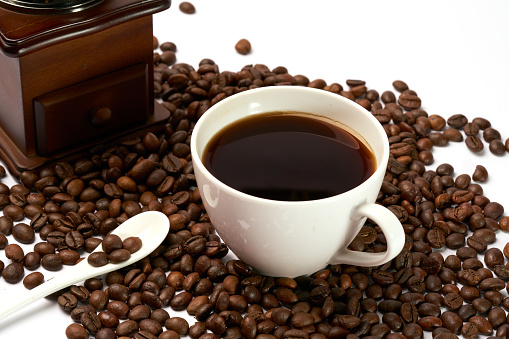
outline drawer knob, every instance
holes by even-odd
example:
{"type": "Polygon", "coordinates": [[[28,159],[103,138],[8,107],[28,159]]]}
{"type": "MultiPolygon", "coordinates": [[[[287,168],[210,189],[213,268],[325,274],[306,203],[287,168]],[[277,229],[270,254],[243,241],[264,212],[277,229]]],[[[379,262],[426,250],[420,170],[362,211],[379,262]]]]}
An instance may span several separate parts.
{"type": "Polygon", "coordinates": [[[110,109],[106,107],[101,107],[103,108],[96,109],[92,114],[92,125],[96,127],[104,127],[108,124],[111,119],[112,115],[112,113],[110,109]]]}

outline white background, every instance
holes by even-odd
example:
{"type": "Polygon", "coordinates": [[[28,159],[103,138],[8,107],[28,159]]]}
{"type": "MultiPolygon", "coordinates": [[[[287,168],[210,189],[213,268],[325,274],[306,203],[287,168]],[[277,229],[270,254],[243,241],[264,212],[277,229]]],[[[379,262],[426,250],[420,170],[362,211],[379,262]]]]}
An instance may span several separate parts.
{"type": "MultiPolygon", "coordinates": [[[[244,65],[262,63],[271,68],[284,65],[292,75],[303,74],[311,79],[322,78],[329,83],[337,82],[346,87],[345,79],[361,79],[366,81],[368,87],[378,91],[393,90],[391,83],[395,80],[403,80],[419,95],[428,114],[440,114],[446,118],[453,114],[461,113],[472,119],[479,116],[489,119],[494,127],[500,131],[504,140],[509,137],[509,112],[507,101],[509,94],[509,1],[488,1],[281,1],[269,0],[247,1],[234,0],[228,1],[192,0],[197,10],[193,16],[184,14],[178,10],[179,1],[174,1],[170,9],[154,16],[154,33],[161,42],[170,41],[178,45],[177,61],[188,63],[197,68],[200,60],[204,58],[214,59],[221,70],[239,71],[244,65]],[[241,37],[250,40],[253,50],[249,55],[243,56],[236,53],[234,46],[241,37]]],[[[489,172],[489,181],[482,185],[487,197],[504,205],[509,212],[509,154],[494,156],[486,149],[480,154],[472,154],[462,142],[434,149],[435,163],[431,169],[446,161],[454,166],[456,175],[464,173],[472,174],[477,164],[484,164],[489,172]]],[[[0,322],[0,338],[37,336],[43,338],[65,338],[65,329],[73,321],[53,302],[42,300],[0,322]]],[[[0,278],[0,306],[10,296],[25,292],[22,284],[10,285],[0,278]]],[[[502,248],[509,239],[509,234],[499,232],[495,246],[502,248]]],[[[11,177],[0,180],[11,186],[16,182],[11,177]]],[[[0,260],[8,262],[1,250],[0,260]]],[[[49,272],[45,272],[46,279],[52,276],[49,272]]]]}

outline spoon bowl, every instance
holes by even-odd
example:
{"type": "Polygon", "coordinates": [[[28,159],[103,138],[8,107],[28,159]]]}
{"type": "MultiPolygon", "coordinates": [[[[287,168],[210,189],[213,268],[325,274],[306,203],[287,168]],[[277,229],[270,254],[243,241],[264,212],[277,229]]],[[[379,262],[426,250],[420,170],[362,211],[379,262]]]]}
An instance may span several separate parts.
{"type": "MultiPolygon", "coordinates": [[[[134,263],[149,255],[156,247],[160,245],[165,238],[169,230],[169,219],[165,214],[155,211],[147,211],[139,214],[127,220],[110,233],[118,235],[122,239],[132,236],[138,236],[142,241],[142,247],[136,252],[131,255],[130,259],[123,262],[114,264],[110,263],[100,267],[95,267],[89,264],[86,259],[74,266],[69,267],[49,280],[22,295],[16,295],[10,300],[1,301],[0,310],[0,320],[12,314],[39,299],[81,281],[117,270],[134,263]]],[[[98,246],[94,252],[102,251],[102,246],[98,246]]]]}

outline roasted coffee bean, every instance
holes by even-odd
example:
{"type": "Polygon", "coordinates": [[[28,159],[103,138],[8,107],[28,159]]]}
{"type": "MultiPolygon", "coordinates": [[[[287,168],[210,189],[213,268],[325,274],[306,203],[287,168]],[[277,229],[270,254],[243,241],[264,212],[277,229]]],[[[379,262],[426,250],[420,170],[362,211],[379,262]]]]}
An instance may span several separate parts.
{"type": "Polygon", "coordinates": [[[89,300],[89,304],[93,306],[95,309],[100,310],[105,309],[105,308],[108,303],[108,295],[103,291],[99,289],[98,290],[94,290],[90,295],[89,300]]]}
{"type": "Polygon", "coordinates": [[[399,96],[398,100],[398,104],[404,108],[408,110],[418,109],[421,105],[421,99],[416,95],[408,94],[405,92],[399,96]]]}
{"type": "Polygon", "coordinates": [[[492,306],[492,304],[489,300],[479,297],[478,297],[473,300],[472,301],[472,305],[478,312],[483,313],[487,312],[492,306]]]}
{"type": "Polygon", "coordinates": [[[94,251],[102,242],[102,239],[93,237],[89,238],[88,237],[85,241],[84,246],[85,251],[90,253],[94,251]]]}
{"type": "Polygon", "coordinates": [[[121,284],[117,283],[112,283],[108,288],[108,296],[110,300],[116,300],[121,301],[126,303],[129,298],[129,291],[127,287],[121,284]]]}
{"type": "Polygon", "coordinates": [[[482,280],[479,285],[479,289],[483,291],[493,290],[495,291],[499,291],[505,288],[505,283],[502,279],[496,278],[491,278],[491,277],[482,280]]]}
{"type": "Polygon", "coordinates": [[[485,167],[481,165],[477,165],[475,168],[474,174],[472,175],[472,179],[479,182],[485,182],[487,179],[488,181],[488,172],[485,167]]]}
{"type": "Polygon", "coordinates": [[[21,195],[26,197],[29,193],[30,195],[30,190],[26,187],[22,185],[18,184],[14,184],[10,189],[11,196],[12,194],[16,194],[21,195]]]}
{"type": "Polygon", "coordinates": [[[5,246],[5,254],[6,258],[11,260],[12,262],[17,263],[23,263],[24,257],[24,252],[22,248],[22,247],[17,244],[9,244],[5,246]]]}
{"type": "Polygon", "coordinates": [[[407,90],[408,90],[408,86],[404,81],[398,80],[394,80],[392,84],[397,91],[399,92],[403,92],[407,90]]]}
{"type": "Polygon", "coordinates": [[[372,274],[372,279],[378,284],[383,286],[384,285],[389,285],[394,283],[394,276],[389,272],[377,270],[374,270],[372,274]]]}
{"type": "Polygon", "coordinates": [[[108,255],[104,252],[99,252],[94,252],[90,254],[87,258],[88,263],[93,266],[96,267],[104,266],[104,265],[108,264],[109,260],[109,259],[108,255]]]}
{"type": "Polygon", "coordinates": [[[392,331],[400,331],[403,326],[403,320],[397,313],[393,312],[389,312],[382,315],[382,322],[388,326],[392,331]]]}
{"type": "Polygon", "coordinates": [[[479,127],[476,123],[472,122],[471,123],[467,123],[463,128],[464,131],[467,136],[477,136],[479,132],[480,128],[479,127]]]}
{"type": "Polygon", "coordinates": [[[41,256],[36,252],[30,252],[25,255],[23,263],[25,267],[29,270],[34,270],[38,268],[39,268],[41,261],[41,256]]]}
{"type": "Polygon", "coordinates": [[[480,332],[487,335],[491,335],[493,331],[493,327],[490,323],[486,318],[481,316],[476,315],[469,318],[468,322],[470,322],[474,324],[480,332]]]}
{"type": "Polygon", "coordinates": [[[504,144],[501,140],[497,139],[495,139],[489,142],[489,148],[490,152],[496,155],[503,155],[506,153],[506,149],[504,144]]]}
{"type": "Polygon", "coordinates": [[[24,218],[24,212],[22,208],[18,206],[14,205],[8,205],[3,208],[3,215],[11,220],[16,222],[18,221],[22,221],[24,218]]]}
{"type": "Polygon", "coordinates": [[[102,247],[103,251],[107,254],[109,254],[115,250],[120,249],[121,249],[123,245],[122,240],[118,235],[112,234],[110,234],[105,236],[102,242],[102,247]]]}
{"type": "Polygon", "coordinates": [[[490,218],[496,220],[504,213],[504,207],[500,204],[496,202],[489,202],[484,208],[484,213],[485,217],[490,218]]]}
{"type": "Polygon", "coordinates": [[[499,131],[491,127],[488,127],[484,129],[483,133],[483,137],[486,142],[491,143],[491,141],[496,140],[501,140],[501,136],[499,131]]]}
{"type": "Polygon", "coordinates": [[[385,104],[392,103],[396,102],[396,98],[393,92],[391,91],[386,91],[382,93],[381,98],[382,100],[385,104]]]}
{"type": "Polygon", "coordinates": [[[172,42],[164,42],[159,46],[162,51],[170,50],[171,51],[176,52],[177,50],[176,45],[172,42]]]}
{"type": "Polygon", "coordinates": [[[35,238],[35,233],[34,229],[30,226],[24,223],[19,223],[15,225],[14,225],[12,229],[12,235],[17,242],[24,244],[30,244],[34,242],[35,238]]]}
{"type": "Polygon", "coordinates": [[[465,126],[468,122],[468,120],[464,115],[460,114],[457,114],[453,115],[447,119],[447,124],[452,127],[455,128],[461,128],[465,126]]]}
{"type": "Polygon", "coordinates": [[[480,276],[479,275],[476,271],[469,269],[465,270],[463,270],[459,271],[457,275],[458,281],[459,282],[465,285],[474,286],[478,285],[481,280],[480,276]]]}
{"type": "Polygon", "coordinates": [[[19,282],[23,279],[24,275],[24,269],[22,264],[14,262],[5,266],[1,272],[2,276],[5,280],[7,282],[11,284],[15,284],[19,282]]]}
{"type": "MultiPolygon", "coordinates": [[[[34,251],[42,255],[51,253],[55,253],[55,246],[52,244],[48,242],[43,241],[43,242],[36,243],[34,246],[34,251]]],[[[42,240],[47,240],[47,236],[43,236],[52,232],[53,232],[53,226],[51,225],[47,225],[40,230],[39,234],[42,240]],[[46,230],[48,231],[46,234],[46,230]]]]}
{"type": "MultiPolygon", "coordinates": [[[[206,319],[205,324],[208,330],[217,335],[220,335],[226,332],[226,324],[223,318],[218,315],[215,313],[213,313],[206,319]]],[[[168,322],[172,319],[170,317],[170,319],[166,321],[168,322]]]]}
{"type": "Polygon", "coordinates": [[[123,248],[127,250],[132,254],[138,251],[142,246],[142,240],[138,237],[127,237],[127,238],[123,240],[122,245],[123,248]]]}
{"type": "Polygon", "coordinates": [[[42,212],[43,213],[38,213],[33,216],[31,220],[30,225],[34,230],[34,231],[39,232],[47,223],[49,219],[49,217],[46,213],[42,212]]]}
{"type": "Polygon", "coordinates": [[[0,217],[0,233],[2,233],[4,235],[11,235],[12,233],[13,224],[13,220],[10,218],[4,215],[3,215],[1,216],[0,217]]]}
{"type": "Polygon", "coordinates": [[[83,286],[72,285],[70,288],[69,292],[75,296],[80,302],[84,302],[87,301],[90,295],[90,292],[83,286]]]}
{"type": "Polygon", "coordinates": [[[153,308],[153,309],[157,309],[162,308],[163,304],[163,303],[160,297],[155,293],[148,291],[144,291],[141,296],[143,303],[153,308]]]}
{"type": "Polygon", "coordinates": [[[173,65],[176,61],[176,57],[175,52],[171,51],[167,50],[169,51],[164,51],[160,56],[160,61],[167,65],[173,65]]]}
{"type": "Polygon", "coordinates": [[[487,248],[487,243],[482,238],[472,236],[467,238],[467,245],[469,246],[478,252],[482,252],[486,250],[487,248]]]}
{"type": "Polygon", "coordinates": [[[109,254],[109,261],[112,263],[116,264],[129,260],[131,256],[131,253],[127,250],[122,248],[120,249],[115,250],[109,254]]]}
{"type": "Polygon", "coordinates": [[[474,136],[468,136],[465,140],[466,145],[470,151],[474,152],[475,153],[481,152],[484,148],[484,144],[482,142],[478,137],[474,136]]]}
{"type": "Polygon", "coordinates": [[[139,322],[140,331],[134,335],[134,338],[138,338],[142,339],[147,338],[157,338],[157,336],[163,332],[163,329],[161,325],[155,321],[150,319],[144,319],[139,322]]]}
{"type": "Polygon", "coordinates": [[[493,267],[493,271],[497,277],[501,278],[501,279],[505,280],[509,279],[509,267],[508,267],[504,265],[497,265],[493,267]]]}
{"type": "Polygon", "coordinates": [[[276,291],[276,298],[284,305],[291,305],[295,303],[299,300],[298,296],[290,289],[285,287],[278,287],[276,291]]]}
{"type": "MultiPolygon", "coordinates": [[[[442,326],[446,329],[452,334],[454,333],[458,333],[463,325],[463,322],[461,318],[455,313],[450,311],[446,311],[441,315],[442,325],[442,326]]],[[[449,332],[445,332],[445,333],[449,333],[449,332]]]]}
{"type": "Polygon", "coordinates": [[[29,274],[23,279],[23,285],[28,289],[32,289],[38,286],[44,282],[44,276],[42,273],[38,272],[34,272],[29,274]]]}
{"type": "Polygon", "coordinates": [[[463,305],[463,299],[460,295],[459,293],[451,292],[453,293],[449,293],[444,296],[444,303],[445,307],[451,310],[456,310],[463,305]]]}
{"type": "Polygon", "coordinates": [[[87,331],[82,325],[75,323],[73,323],[66,328],[65,333],[67,338],[70,339],[86,339],[89,337],[89,333],[87,331]]]}
{"type": "Polygon", "coordinates": [[[271,314],[271,320],[275,322],[276,324],[281,326],[284,325],[288,324],[289,320],[291,316],[291,311],[285,308],[279,307],[274,309],[274,310],[271,314]]]}
{"type": "Polygon", "coordinates": [[[130,309],[128,305],[124,302],[118,301],[113,300],[113,301],[108,302],[105,309],[115,315],[118,319],[127,319],[130,309]]]}
{"type": "Polygon", "coordinates": [[[463,190],[467,188],[471,181],[471,179],[469,175],[467,174],[461,174],[460,176],[459,174],[455,180],[455,187],[456,187],[461,190],[463,190]]]}
{"type": "Polygon", "coordinates": [[[196,10],[195,9],[194,5],[192,3],[185,1],[181,3],[180,3],[179,7],[180,11],[186,14],[194,14],[196,10]]]}
{"type": "Polygon", "coordinates": [[[90,305],[79,305],[72,310],[70,314],[72,320],[76,322],[80,322],[81,316],[83,314],[89,312],[94,312],[96,311],[94,307],[90,305]]]}
{"type": "Polygon", "coordinates": [[[181,317],[172,317],[168,319],[167,319],[164,324],[166,328],[166,329],[174,331],[180,335],[187,335],[189,330],[189,326],[188,321],[181,317]]]}
{"type": "Polygon", "coordinates": [[[100,319],[96,313],[94,312],[86,312],[81,315],[80,321],[83,326],[88,332],[92,334],[96,334],[102,327],[102,324],[100,319]]]}
{"type": "Polygon", "coordinates": [[[63,266],[64,265],[73,265],[77,264],[80,259],[80,255],[77,251],[71,250],[61,250],[58,254],[58,255],[62,261],[63,266]]]}
{"type": "Polygon", "coordinates": [[[60,231],[52,231],[47,235],[46,240],[48,243],[52,244],[55,248],[60,249],[62,249],[66,247],[65,242],[65,233],[64,233],[60,231]]]}
{"type": "Polygon", "coordinates": [[[63,262],[59,255],[55,254],[47,254],[42,257],[41,262],[42,267],[50,271],[57,271],[62,269],[63,262]]]}
{"type": "Polygon", "coordinates": [[[85,244],[85,240],[83,236],[80,232],[76,231],[69,231],[65,236],[65,243],[68,248],[72,250],[77,250],[81,249],[84,245],[85,244]]]}
{"type": "Polygon", "coordinates": [[[78,304],[78,300],[75,296],[70,293],[64,293],[58,297],[57,302],[61,309],[67,312],[71,312],[78,304]]]}
{"type": "Polygon", "coordinates": [[[302,312],[298,312],[291,317],[290,322],[291,325],[297,328],[301,328],[309,326],[313,324],[314,322],[314,317],[310,313],[302,312]]]}
{"type": "MultiPolygon", "coordinates": [[[[202,336],[207,330],[205,325],[201,322],[196,322],[195,324],[190,326],[189,331],[189,336],[194,339],[194,338],[198,338],[202,336]]],[[[175,337],[165,336],[160,339],[176,339],[175,337]]],[[[162,336],[167,332],[164,332],[160,335],[162,336]]]]}
{"type": "Polygon", "coordinates": [[[493,290],[488,290],[484,292],[483,297],[490,301],[493,305],[498,306],[500,305],[504,298],[503,294],[499,291],[493,290]]]}
{"type": "Polygon", "coordinates": [[[478,125],[481,130],[483,130],[489,127],[491,127],[491,122],[486,119],[481,117],[477,117],[473,119],[472,122],[478,125]]]}
{"type": "Polygon", "coordinates": [[[192,237],[185,242],[183,246],[183,250],[188,253],[192,255],[197,254],[201,252],[205,249],[207,242],[205,238],[199,235],[197,236],[192,237]]]}
{"type": "Polygon", "coordinates": [[[117,326],[116,331],[117,336],[122,337],[131,337],[139,330],[139,326],[138,323],[132,320],[127,320],[123,322],[122,322],[117,326]]]}
{"type": "Polygon", "coordinates": [[[410,303],[403,303],[401,306],[399,315],[400,314],[403,320],[407,323],[414,323],[417,321],[418,317],[418,312],[417,308],[414,304],[410,303]]]}
{"type": "Polygon", "coordinates": [[[144,319],[148,319],[150,317],[151,311],[151,310],[149,306],[140,304],[141,305],[136,305],[129,313],[128,317],[130,320],[134,320],[138,322],[139,322],[144,319]]]}
{"type": "Polygon", "coordinates": [[[84,287],[88,289],[91,292],[98,290],[101,290],[103,287],[103,283],[101,279],[97,278],[90,278],[84,281],[84,287]]]}
{"type": "Polygon", "coordinates": [[[432,303],[428,302],[424,302],[420,304],[419,303],[417,310],[419,314],[421,317],[430,316],[440,316],[441,312],[440,308],[436,305],[432,303]]]}
{"type": "Polygon", "coordinates": [[[488,320],[494,329],[495,328],[499,328],[499,326],[505,323],[506,323],[506,314],[503,308],[501,307],[494,307],[489,311],[488,316],[488,320]]]}
{"type": "Polygon", "coordinates": [[[429,245],[433,248],[439,249],[440,248],[444,247],[446,243],[446,239],[445,235],[443,231],[436,227],[434,227],[428,231],[426,236],[426,240],[429,245]]]}
{"type": "Polygon", "coordinates": [[[491,269],[493,269],[496,265],[500,265],[504,264],[504,256],[503,252],[499,249],[495,247],[488,249],[484,254],[484,261],[486,265],[487,266],[491,269]]]}
{"type": "Polygon", "coordinates": [[[431,331],[437,328],[442,326],[442,322],[440,318],[435,316],[427,316],[420,318],[417,322],[417,323],[423,330],[427,331],[431,331]]]}

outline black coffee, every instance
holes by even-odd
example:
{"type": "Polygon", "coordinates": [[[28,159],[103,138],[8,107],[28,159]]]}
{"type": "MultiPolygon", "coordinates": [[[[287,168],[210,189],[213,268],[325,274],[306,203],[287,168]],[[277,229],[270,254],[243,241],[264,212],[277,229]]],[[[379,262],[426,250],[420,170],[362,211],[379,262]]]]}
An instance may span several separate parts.
{"type": "Polygon", "coordinates": [[[203,162],[206,168],[218,179],[232,188],[251,195],[272,200],[297,201],[320,199],[343,193],[359,185],[374,173],[376,166],[375,157],[363,142],[331,121],[307,114],[292,112],[273,112],[244,118],[226,127],[215,135],[206,146],[203,155],[203,162]]]}

